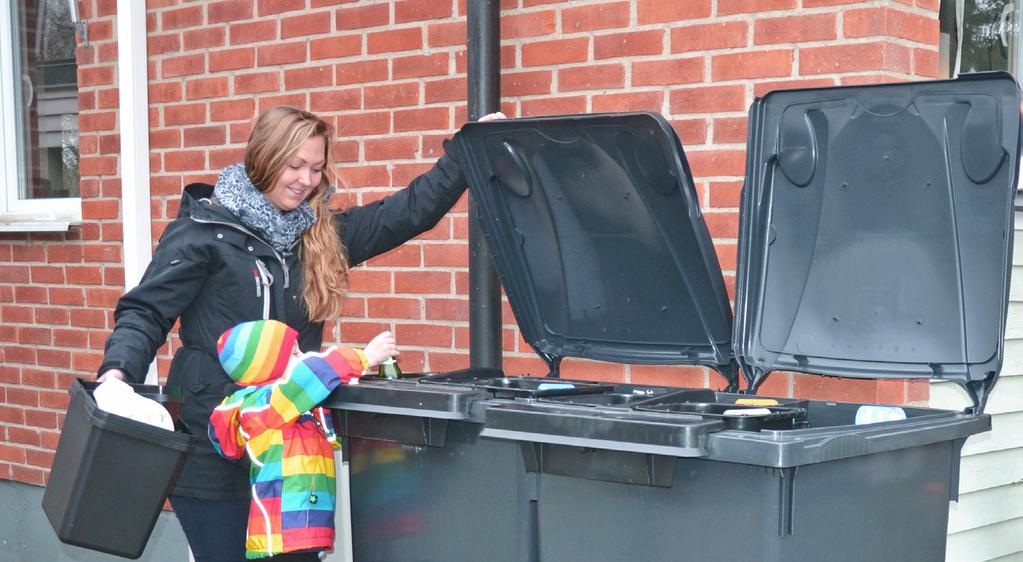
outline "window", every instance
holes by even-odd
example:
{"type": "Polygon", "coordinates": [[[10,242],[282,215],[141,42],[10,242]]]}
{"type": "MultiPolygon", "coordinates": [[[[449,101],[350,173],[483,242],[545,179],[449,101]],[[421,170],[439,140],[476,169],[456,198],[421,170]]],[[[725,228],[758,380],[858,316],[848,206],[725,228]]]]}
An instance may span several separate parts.
{"type": "Polygon", "coordinates": [[[0,3],[0,143],[0,230],[66,230],[69,224],[80,222],[78,115],[76,45],[69,0],[31,0],[0,3]]]}
{"type": "Polygon", "coordinates": [[[946,77],[953,77],[965,73],[998,70],[1008,71],[1019,77],[1021,67],[1017,0],[942,0],[940,7],[941,55],[942,69],[946,77]]]}
{"type": "MultiPolygon", "coordinates": [[[[1023,42],[1019,41],[1020,23],[1018,0],[941,0],[939,17],[940,21],[940,64],[944,77],[952,77],[966,73],[998,70],[1011,72],[1018,80],[1023,76],[1023,42]]],[[[1017,192],[1015,205],[1016,211],[1023,211],[1023,182],[1017,192]]]]}

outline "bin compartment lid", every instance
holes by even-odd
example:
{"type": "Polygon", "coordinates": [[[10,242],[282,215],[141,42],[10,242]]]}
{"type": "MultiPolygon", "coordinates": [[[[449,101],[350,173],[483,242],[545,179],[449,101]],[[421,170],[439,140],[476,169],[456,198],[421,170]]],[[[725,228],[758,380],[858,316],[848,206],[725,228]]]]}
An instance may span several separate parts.
{"type": "Polygon", "coordinates": [[[376,413],[459,420],[471,420],[471,404],[488,398],[485,392],[474,388],[420,384],[417,379],[388,380],[375,377],[367,377],[355,385],[341,385],[334,389],[322,405],[329,408],[376,413]]]}
{"type": "Polygon", "coordinates": [[[708,365],[736,379],[731,342],[731,312],[719,264],[701,214],[694,184],[681,144],[670,125],[658,115],[642,113],[533,118],[467,124],[456,138],[475,201],[475,209],[523,336],[548,363],[554,375],[561,357],[571,356],[623,363],[708,365]]]}
{"type": "Polygon", "coordinates": [[[753,103],[750,116],[746,179],[741,204],[734,346],[753,389],[769,371],[782,370],[856,377],[921,377],[949,379],[961,384],[981,406],[1001,367],[1011,259],[1013,208],[1019,166],[1020,94],[1014,78],[1004,73],[986,73],[953,80],[771,92],[753,103]]]}
{"type": "Polygon", "coordinates": [[[614,388],[612,384],[594,381],[583,381],[575,380],[568,382],[552,381],[546,378],[524,377],[507,377],[500,369],[482,368],[471,368],[423,377],[418,381],[424,384],[433,384],[463,386],[485,391],[497,398],[546,398],[562,396],[575,396],[608,392],[614,388]]]}
{"type": "Polygon", "coordinates": [[[709,453],[706,449],[707,435],[721,430],[724,426],[720,420],[706,419],[700,415],[669,414],[609,409],[596,409],[537,403],[504,403],[486,409],[482,437],[627,452],[682,457],[703,457],[709,453]]]}

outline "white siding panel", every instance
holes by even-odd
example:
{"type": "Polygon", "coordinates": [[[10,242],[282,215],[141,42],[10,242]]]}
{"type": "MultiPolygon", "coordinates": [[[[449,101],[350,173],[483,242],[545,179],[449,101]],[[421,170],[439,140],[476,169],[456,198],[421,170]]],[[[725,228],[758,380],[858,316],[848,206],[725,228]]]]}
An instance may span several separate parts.
{"type": "MultiPolygon", "coordinates": [[[[946,381],[932,381],[930,387],[929,407],[947,410],[953,410],[960,411],[972,405],[969,395],[959,386],[954,383],[946,381]]],[[[994,388],[996,393],[1003,381],[1000,379],[994,388]]]]}
{"type": "Polygon", "coordinates": [[[1019,449],[1008,450],[991,452],[962,457],[960,473],[960,494],[964,494],[1005,485],[1015,484],[1023,479],[1023,455],[1019,449]]]}
{"type": "MultiPolygon", "coordinates": [[[[1023,230],[1017,228],[1014,234],[1013,248],[1012,265],[1023,265],[1023,252],[1021,252],[1019,248],[1023,248],[1023,230]]],[[[1018,219],[1017,222],[1021,222],[1018,219]]]]}
{"type": "MultiPolygon", "coordinates": [[[[1020,411],[1023,407],[1019,399],[1023,394],[1023,377],[1017,376],[999,377],[986,405],[985,412],[993,414],[1020,411]]],[[[934,381],[930,387],[930,406],[934,408],[953,410],[961,410],[971,404],[967,394],[957,384],[946,381],[934,381]]]]}
{"type": "Polygon", "coordinates": [[[1023,412],[1014,412],[1003,414],[992,414],[992,430],[984,433],[975,435],[969,438],[962,450],[963,456],[1017,448],[1021,449],[1018,453],[1023,454],[1023,412]]]}
{"type": "MultiPolygon", "coordinates": [[[[1019,376],[1023,375],[1023,339],[1011,339],[1007,338],[1005,343],[1002,369],[1000,373],[999,383],[1006,377],[1019,376]]],[[[996,391],[998,387],[998,383],[996,383],[996,391]]]]}
{"type": "Polygon", "coordinates": [[[1023,302],[1010,301],[1008,307],[1007,328],[1014,328],[1023,325],[1023,302]]]}
{"type": "Polygon", "coordinates": [[[1023,562],[1023,550],[1020,550],[1011,554],[992,559],[990,562],[1023,562]]]}
{"type": "Polygon", "coordinates": [[[967,562],[989,560],[993,558],[1010,555],[1023,551],[1023,519],[1014,519],[986,527],[967,531],[950,535],[947,543],[946,560],[952,562],[967,562]]]}
{"type": "Polygon", "coordinates": [[[1023,301],[1023,265],[1013,265],[1011,273],[1010,296],[1010,300],[1015,301],[1023,301]]]}
{"type": "Polygon", "coordinates": [[[998,379],[989,397],[986,405],[985,412],[993,414],[1021,411],[1020,396],[1023,396],[1023,377],[1013,376],[998,379]]]}
{"type": "Polygon", "coordinates": [[[948,530],[949,534],[961,532],[1013,519],[1023,518],[1023,485],[1009,485],[960,495],[958,502],[950,502],[948,530]]]}
{"type": "MultiPolygon", "coordinates": [[[[1018,317],[1007,319],[1005,333],[1005,340],[1018,340],[1023,339],[1023,328],[1019,324],[1018,317]]],[[[1021,303],[1012,303],[1018,305],[1021,303]]]]}

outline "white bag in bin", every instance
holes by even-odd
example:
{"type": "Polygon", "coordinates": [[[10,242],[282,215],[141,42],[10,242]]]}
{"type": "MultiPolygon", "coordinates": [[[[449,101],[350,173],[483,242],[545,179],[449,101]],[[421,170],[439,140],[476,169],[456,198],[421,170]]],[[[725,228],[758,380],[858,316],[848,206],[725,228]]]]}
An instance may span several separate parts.
{"type": "Polygon", "coordinates": [[[162,405],[154,400],[138,395],[130,385],[115,377],[108,377],[105,381],[99,384],[92,393],[98,407],[107,412],[168,430],[174,431],[173,419],[167,409],[162,405]]]}

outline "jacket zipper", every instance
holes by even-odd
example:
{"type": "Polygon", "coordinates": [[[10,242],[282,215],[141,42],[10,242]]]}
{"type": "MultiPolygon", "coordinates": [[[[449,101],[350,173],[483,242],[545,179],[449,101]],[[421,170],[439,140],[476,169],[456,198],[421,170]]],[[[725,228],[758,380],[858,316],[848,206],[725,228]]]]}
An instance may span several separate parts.
{"type": "Polygon", "coordinates": [[[285,260],[276,250],[273,246],[249,230],[239,225],[227,222],[200,219],[193,217],[188,217],[193,221],[204,224],[214,224],[229,227],[244,233],[249,236],[259,241],[268,247],[280,263],[284,274],[284,284],[283,286],[286,290],[290,285],[290,277],[288,268],[285,260]]]}
{"type": "Polygon", "coordinates": [[[273,283],[274,279],[267,267],[261,259],[256,259],[255,262],[259,273],[260,283],[264,289],[262,292],[263,304],[263,310],[262,317],[265,321],[269,319],[270,303],[270,288],[273,283]]]}

